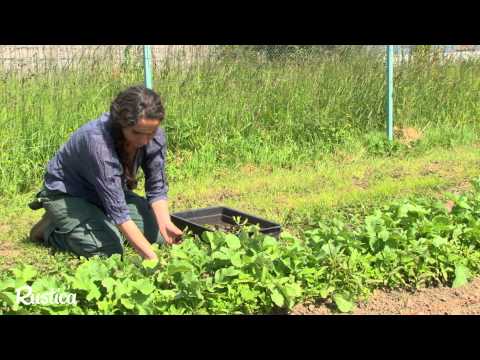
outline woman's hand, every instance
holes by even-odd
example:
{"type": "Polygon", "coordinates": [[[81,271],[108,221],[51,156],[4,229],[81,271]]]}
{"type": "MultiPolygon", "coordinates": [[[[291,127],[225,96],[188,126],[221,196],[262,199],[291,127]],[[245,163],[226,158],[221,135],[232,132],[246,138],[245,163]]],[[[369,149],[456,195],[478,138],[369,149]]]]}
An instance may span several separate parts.
{"type": "Polygon", "coordinates": [[[159,200],[151,204],[152,208],[156,218],[160,233],[164,237],[166,244],[171,244],[180,243],[183,232],[174,225],[171,220],[168,209],[168,205],[167,200],[159,200]]]}
{"type": "Polygon", "coordinates": [[[129,220],[119,225],[118,226],[119,230],[126,236],[127,240],[131,243],[134,248],[144,259],[153,260],[157,260],[158,258],[152,248],[150,244],[144,236],[137,226],[132,220],[129,220]]]}
{"type": "Polygon", "coordinates": [[[160,224],[159,229],[160,232],[167,244],[175,244],[181,242],[183,232],[170,221],[166,221],[168,222],[162,223],[160,224]]]}

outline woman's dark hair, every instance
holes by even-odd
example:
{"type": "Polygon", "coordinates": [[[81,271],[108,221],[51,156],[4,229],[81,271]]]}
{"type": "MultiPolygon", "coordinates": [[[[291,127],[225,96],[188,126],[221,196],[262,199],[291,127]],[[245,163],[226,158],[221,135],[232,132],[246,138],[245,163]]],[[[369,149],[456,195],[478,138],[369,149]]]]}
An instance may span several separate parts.
{"type": "Polygon", "coordinates": [[[126,140],[123,135],[122,128],[134,126],[141,118],[164,120],[164,109],[159,95],[152,90],[140,85],[130,87],[118,94],[110,106],[110,118],[109,120],[116,151],[124,168],[124,174],[128,188],[133,189],[137,187],[137,182],[133,167],[133,162],[128,160],[128,155],[126,151],[125,144],[126,140]]]}

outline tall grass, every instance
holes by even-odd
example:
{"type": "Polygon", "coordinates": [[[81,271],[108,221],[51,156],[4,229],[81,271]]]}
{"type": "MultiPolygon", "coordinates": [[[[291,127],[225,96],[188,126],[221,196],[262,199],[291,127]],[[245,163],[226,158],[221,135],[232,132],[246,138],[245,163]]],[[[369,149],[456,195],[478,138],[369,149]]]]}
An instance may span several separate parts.
{"type": "MultiPolygon", "coordinates": [[[[271,60],[245,54],[241,56],[214,56],[186,65],[167,63],[155,68],[154,88],[162,94],[167,110],[165,125],[169,140],[169,178],[174,181],[184,176],[198,176],[223,166],[233,167],[243,163],[288,165],[320,158],[335,149],[342,148],[352,151],[373,134],[383,131],[385,115],[385,69],[383,57],[356,51],[341,51],[327,54],[303,54],[271,60]]],[[[46,163],[73,130],[107,110],[112,99],[123,88],[143,81],[142,60],[138,58],[120,66],[107,57],[98,62],[79,60],[73,67],[62,68],[53,65],[46,71],[28,76],[0,70],[0,124],[2,131],[0,142],[0,194],[30,191],[40,186],[46,163]]],[[[458,136],[459,141],[476,141],[479,115],[480,63],[477,59],[462,62],[442,63],[415,61],[397,67],[395,73],[395,116],[397,124],[414,126],[435,134],[433,142],[442,143],[439,129],[446,129],[444,135],[447,142],[456,130],[468,136],[458,136]]]]}

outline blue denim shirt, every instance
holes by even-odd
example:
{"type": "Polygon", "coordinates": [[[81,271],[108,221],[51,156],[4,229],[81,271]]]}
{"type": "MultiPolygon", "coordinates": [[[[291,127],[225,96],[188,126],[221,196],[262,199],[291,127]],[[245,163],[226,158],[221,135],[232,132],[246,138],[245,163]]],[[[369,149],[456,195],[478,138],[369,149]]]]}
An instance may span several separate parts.
{"type": "MultiPolygon", "coordinates": [[[[44,179],[46,189],[63,192],[76,197],[80,197],[95,204],[104,210],[108,219],[118,225],[131,219],[125,199],[126,182],[123,178],[123,167],[115,149],[113,140],[108,127],[109,112],[102,115],[97,119],[87,123],[74,132],[68,140],[48,163],[44,179]]],[[[166,136],[163,128],[158,128],[157,133],[151,141],[137,152],[134,169],[136,173],[140,165],[145,175],[145,190],[147,199],[150,204],[161,199],[167,199],[168,185],[165,172],[166,150],[166,136]]]]}

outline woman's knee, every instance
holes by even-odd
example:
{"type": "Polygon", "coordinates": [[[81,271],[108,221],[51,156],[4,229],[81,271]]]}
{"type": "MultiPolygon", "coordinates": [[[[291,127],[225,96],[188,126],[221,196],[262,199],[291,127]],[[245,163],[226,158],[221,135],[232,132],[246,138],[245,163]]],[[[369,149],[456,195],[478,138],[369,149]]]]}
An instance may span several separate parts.
{"type": "Polygon", "coordinates": [[[71,252],[79,256],[90,257],[96,255],[103,255],[108,256],[119,253],[123,254],[123,239],[118,229],[109,221],[101,210],[94,205],[86,202],[85,200],[71,197],[65,197],[65,198],[46,203],[45,207],[52,220],[52,222],[48,230],[45,234],[46,243],[57,249],[71,252]]]}
{"type": "Polygon", "coordinates": [[[117,228],[105,219],[89,219],[72,232],[67,239],[67,243],[74,253],[88,257],[97,255],[102,256],[110,256],[114,254],[123,254],[123,238],[117,228]]]}

